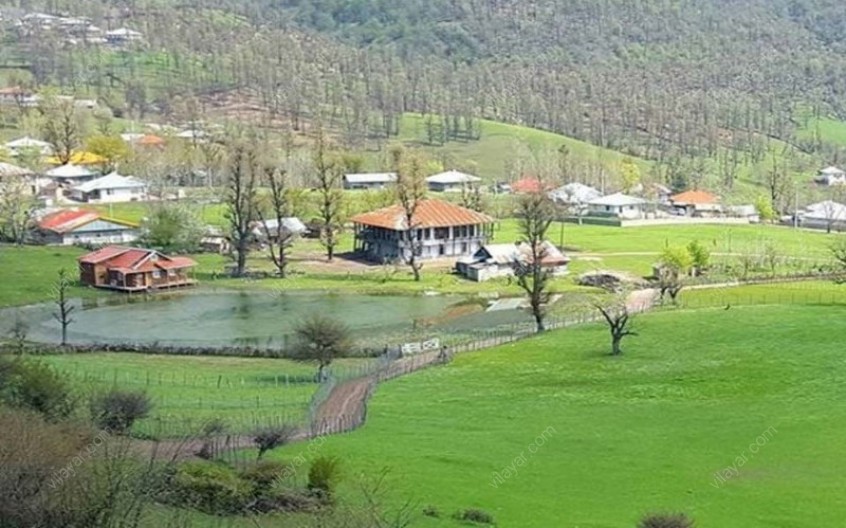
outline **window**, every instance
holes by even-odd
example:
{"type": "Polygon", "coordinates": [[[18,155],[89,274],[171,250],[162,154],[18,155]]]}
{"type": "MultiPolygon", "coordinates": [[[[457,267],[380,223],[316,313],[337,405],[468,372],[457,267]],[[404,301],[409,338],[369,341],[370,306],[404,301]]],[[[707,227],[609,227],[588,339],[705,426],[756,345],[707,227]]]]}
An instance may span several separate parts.
{"type": "Polygon", "coordinates": [[[175,270],[168,270],[168,276],[171,277],[176,277],[177,274],[175,270]]]}
{"type": "Polygon", "coordinates": [[[158,270],[154,270],[152,273],[152,277],[155,279],[160,279],[161,277],[161,272],[158,270]]]}

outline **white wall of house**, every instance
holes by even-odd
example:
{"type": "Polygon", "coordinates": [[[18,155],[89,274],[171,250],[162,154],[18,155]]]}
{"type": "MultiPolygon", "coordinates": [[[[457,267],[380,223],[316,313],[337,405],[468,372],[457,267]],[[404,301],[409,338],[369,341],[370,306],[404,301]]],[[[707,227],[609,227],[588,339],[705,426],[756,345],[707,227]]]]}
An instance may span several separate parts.
{"type": "Polygon", "coordinates": [[[105,189],[88,193],[82,193],[74,190],[73,198],[77,200],[89,203],[115,203],[146,200],[146,189],[141,187],[134,187],[132,188],[121,188],[105,189]]]}
{"type": "Polygon", "coordinates": [[[644,207],[643,205],[626,205],[622,206],[612,205],[601,205],[591,204],[589,207],[589,214],[594,214],[600,216],[615,216],[624,219],[636,219],[643,218],[645,214],[644,207]]]}

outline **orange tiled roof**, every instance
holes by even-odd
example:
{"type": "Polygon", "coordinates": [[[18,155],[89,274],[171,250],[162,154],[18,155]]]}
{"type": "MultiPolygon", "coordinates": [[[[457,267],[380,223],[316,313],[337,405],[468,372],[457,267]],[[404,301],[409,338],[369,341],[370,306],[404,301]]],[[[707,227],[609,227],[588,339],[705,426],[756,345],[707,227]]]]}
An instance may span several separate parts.
{"type": "Polygon", "coordinates": [[[550,185],[544,185],[542,181],[536,177],[530,176],[526,176],[510,185],[513,193],[523,193],[527,194],[534,193],[539,193],[549,189],[550,185]]]}
{"type": "Polygon", "coordinates": [[[165,141],[164,139],[156,135],[148,134],[140,138],[137,142],[138,145],[145,146],[160,146],[164,145],[165,141]]]}
{"type": "MultiPolygon", "coordinates": [[[[427,199],[420,202],[415,213],[412,224],[419,228],[430,228],[493,223],[493,219],[487,215],[444,201],[431,199],[427,199]]],[[[351,219],[354,223],[400,231],[407,229],[404,210],[399,204],[374,211],[357,215],[351,219]]]]}
{"type": "Polygon", "coordinates": [[[99,218],[99,214],[93,211],[81,209],[82,210],[67,209],[69,210],[62,210],[49,214],[41,219],[38,224],[40,229],[60,233],[64,233],[91,222],[95,221],[99,218]]]}
{"type": "Polygon", "coordinates": [[[151,249],[133,248],[118,246],[108,246],[78,258],[81,263],[96,264],[105,263],[107,268],[125,272],[141,272],[154,271],[158,269],[177,269],[195,266],[196,262],[192,259],[185,257],[169,257],[151,249]],[[155,254],[156,260],[151,259],[155,254]]]}
{"type": "Polygon", "coordinates": [[[719,202],[719,198],[715,195],[706,191],[694,190],[687,191],[671,196],[670,200],[674,203],[685,204],[714,204],[719,202]]]}

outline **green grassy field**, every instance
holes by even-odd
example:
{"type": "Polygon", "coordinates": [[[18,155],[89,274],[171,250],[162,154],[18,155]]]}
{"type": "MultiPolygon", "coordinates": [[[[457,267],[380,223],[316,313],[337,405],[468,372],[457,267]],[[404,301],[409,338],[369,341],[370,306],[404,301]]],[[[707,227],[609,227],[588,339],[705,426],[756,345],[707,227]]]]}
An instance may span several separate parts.
{"type": "MultiPolygon", "coordinates": [[[[442,511],[444,519],[422,518],[419,526],[459,526],[448,518],[457,509],[477,507],[492,513],[501,527],[575,527],[612,528],[635,525],[639,517],[649,511],[684,511],[695,519],[699,528],[813,527],[838,525],[846,513],[841,497],[846,460],[840,455],[846,424],[840,379],[846,374],[840,342],[830,337],[845,330],[846,305],[772,306],[654,313],[637,318],[635,325],[640,334],[624,343],[625,356],[609,358],[606,328],[590,326],[557,332],[493,350],[460,356],[447,367],[428,370],[381,385],[370,405],[366,427],[346,436],[328,438],[319,452],[343,457],[346,476],[390,467],[394,500],[409,498],[442,511]]],[[[296,445],[273,454],[286,460],[304,448],[296,445]]]]}
{"type": "MultiPolygon", "coordinates": [[[[232,433],[248,433],[260,426],[285,422],[303,422],[311,398],[318,386],[312,381],[317,366],[281,359],[147,355],[128,353],[99,353],[88,354],[45,356],[41,359],[69,376],[82,396],[115,387],[148,392],[154,404],[150,417],[137,423],[132,432],[137,434],[164,437],[199,433],[205,423],[213,419],[221,419],[232,433]]],[[[359,360],[341,360],[335,367],[340,372],[360,364],[359,360]]]]}

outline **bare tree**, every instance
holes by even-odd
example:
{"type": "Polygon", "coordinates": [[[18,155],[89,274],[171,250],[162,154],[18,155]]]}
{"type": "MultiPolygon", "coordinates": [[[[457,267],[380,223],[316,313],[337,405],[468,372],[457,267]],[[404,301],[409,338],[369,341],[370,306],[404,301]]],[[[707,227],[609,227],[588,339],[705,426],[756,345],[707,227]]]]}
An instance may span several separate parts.
{"type": "Polygon", "coordinates": [[[266,167],[263,172],[263,182],[267,186],[268,192],[257,212],[266,240],[269,255],[281,278],[285,278],[288,261],[286,252],[292,245],[296,235],[285,225],[284,221],[289,215],[290,211],[286,186],[286,171],[271,167],[266,167]],[[265,207],[269,207],[269,212],[264,211],[265,207]]]}
{"type": "Polygon", "coordinates": [[[63,268],[58,271],[56,280],[53,286],[53,299],[56,306],[56,310],[52,315],[61,326],[61,346],[67,345],[67,329],[74,321],[71,315],[75,310],[75,308],[68,297],[68,292],[72,284],[66,270],[63,268]]]}
{"type": "Polygon", "coordinates": [[[52,145],[55,155],[62,164],[66,164],[70,161],[73,151],[81,144],[82,130],[81,121],[77,113],[76,108],[72,100],[61,100],[54,97],[45,97],[39,106],[39,110],[43,119],[43,131],[44,139],[52,145]]]}
{"type": "Polygon", "coordinates": [[[607,324],[611,335],[612,347],[611,355],[616,356],[622,355],[621,343],[624,338],[630,335],[635,336],[638,334],[630,328],[632,319],[630,311],[626,303],[625,296],[622,296],[617,299],[606,306],[598,302],[594,305],[603,317],[607,324]]]}
{"type": "Polygon", "coordinates": [[[249,245],[252,233],[251,224],[256,217],[257,201],[257,176],[258,156],[255,148],[240,144],[236,144],[230,152],[226,194],[226,211],[225,215],[230,227],[233,244],[236,254],[236,265],[233,275],[239,277],[244,275],[246,270],[246,259],[249,252],[249,245]]]}
{"type": "Polygon", "coordinates": [[[32,224],[36,201],[25,176],[9,175],[0,178],[0,239],[22,245],[32,224]]]}
{"type": "Polygon", "coordinates": [[[343,166],[337,158],[327,150],[326,138],[324,133],[321,129],[318,134],[313,160],[317,181],[317,189],[320,198],[319,213],[321,224],[320,240],[327,252],[327,260],[332,261],[334,256],[335,248],[338,243],[338,237],[341,227],[341,220],[343,196],[341,188],[343,173],[343,166]]]}
{"type": "Polygon", "coordinates": [[[535,320],[538,333],[546,329],[544,323],[546,311],[550,296],[548,286],[552,275],[550,270],[544,267],[543,260],[547,256],[546,241],[546,234],[555,217],[555,209],[554,204],[544,192],[527,194],[519,200],[518,208],[519,227],[522,241],[528,248],[528,255],[518,257],[513,264],[514,272],[518,284],[527,294],[529,301],[531,312],[535,320]]]}
{"type": "Polygon", "coordinates": [[[403,259],[411,268],[415,281],[420,281],[423,264],[421,260],[423,245],[423,233],[419,226],[419,222],[416,216],[417,209],[426,196],[426,185],[423,170],[423,163],[420,157],[415,154],[406,156],[401,148],[397,148],[392,151],[394,170],[397,175],[395,188],[397,197],[403,212],[403,218],[406,229],[404,233],[406,247],[402,250],[403,259]]]}
{"type": "Polygon", "coordinates": [[[466,208],[479,212],[484,212],[486,206],[481,186],[477,184],[465,184],[461,190],[461,205],[466,208]]]}

